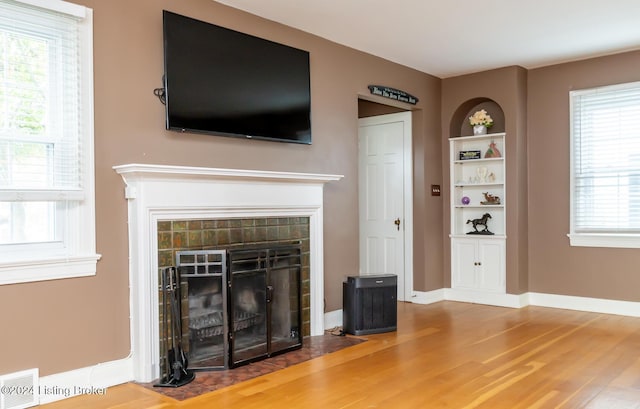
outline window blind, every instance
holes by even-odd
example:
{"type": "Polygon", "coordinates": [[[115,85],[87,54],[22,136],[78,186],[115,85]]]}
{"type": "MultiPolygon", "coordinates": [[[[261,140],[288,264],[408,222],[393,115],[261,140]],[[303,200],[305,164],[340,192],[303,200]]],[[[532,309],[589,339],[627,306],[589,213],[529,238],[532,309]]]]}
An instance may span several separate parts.
{"type": "Polygon", "coordinates": [[[573,231],[577,233],[640,233],[640,82],[582,91],[571,92],[573,151],[572,160],[573,190],[572,194],[573,216],[573,231]]]}
{"type": "Polygon", "coordinates": [[[66,13],[42,9],[36,6],[12,1],[2,1],[0,5],[0,201],[44,201],[79,200],[83,198],[82,185],[82,156],[79,92],[79,18],[66,13]]]}

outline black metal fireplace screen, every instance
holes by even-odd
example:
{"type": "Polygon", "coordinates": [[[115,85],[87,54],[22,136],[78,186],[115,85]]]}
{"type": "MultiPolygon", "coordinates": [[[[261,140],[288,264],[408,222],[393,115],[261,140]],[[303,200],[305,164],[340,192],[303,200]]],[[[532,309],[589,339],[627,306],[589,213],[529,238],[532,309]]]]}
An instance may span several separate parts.
{"type": "Polygon", "coordinates": [[[189,368],[193,370],[210,370],[231,368],[302,347],[301,245],[297,243],[292,245],[246,246],[238,249],[182,251],[176,252],[176,265],[181,285],[182,299],[180,316],[182,332],[182,344],[187,354],[189,368]]]}

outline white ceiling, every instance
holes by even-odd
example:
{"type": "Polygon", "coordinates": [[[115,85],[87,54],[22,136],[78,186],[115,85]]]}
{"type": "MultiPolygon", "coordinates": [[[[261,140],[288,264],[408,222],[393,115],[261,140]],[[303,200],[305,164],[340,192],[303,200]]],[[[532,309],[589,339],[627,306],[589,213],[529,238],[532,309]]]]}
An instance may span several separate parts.
{"type": "Polygon", "coordinates": [[[222,3],[330,40],[419,70],[443,78],[512,65],[519,65],[529,69],[559,63],[631,50],[640,49],[640,0],[539,0],[535,1],[513,0],[232,0],[215,0],[222,3]]]}

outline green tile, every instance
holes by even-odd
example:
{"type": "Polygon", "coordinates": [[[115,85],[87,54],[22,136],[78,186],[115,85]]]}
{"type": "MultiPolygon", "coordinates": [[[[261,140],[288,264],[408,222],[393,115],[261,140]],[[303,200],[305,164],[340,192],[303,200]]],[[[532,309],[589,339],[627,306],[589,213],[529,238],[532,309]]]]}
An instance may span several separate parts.
{"type": "Polygon", "coordinates": [[[287,240],[291,239],[290,226],[288,225],[281,225],[279,226],[278,227],[278,240],[287,240]]]}
{"type": "Polygon", "coordinates": [[[163,267],[168,267],[174,265],[173,250],[161,250],[163,251],[158,251],[158,267],[162,268],[163,267]]]}
{"type": "Polygon", "coordinates": [[[240,243],[242,243],[243,236],[243,232],[241,228],[230,228],[229,231],[229,242],[233,244],[240,243]]]}
{"type": "Polygon", "coordinates": [[[217,241],[217,231],[215,230],[204,230],[202,236],[202,245],[205,246],[215,246],[218,244],[217,241]]]}
{"type": "Polygon", "coordinates": [[[267,228],[267,241],[273,241],[278,240],[278,227],[276,226],[270,226],[268,227],[267,228]]]}
{"type": "Polygon", "coordinates": [[[203,245],[202,234],[202,230],[197,230],[195,231],[189,231],[188,234],[188,247],[191,248],[200,247],[203,245]]]}
{"type": "Polygon", "coordinates": [[[187,222],[187,226],[188,230],[201,230],[202,228],[202,220],[192,220],[187,222]]]}
{"type": "Polygon", "coordinates": [[[246,228],[242,228],[242,242],[245,243],[253,243],[257,242],[256,238],[255,229],[256,228],[250,227],[246,228]]]}
{"type": "Polygon", "coordinates": [[[175,231],[174,230],[172,242],[173,240],[173,248],[177,250],[180,249],[186,248],[188,245],[188,241],[187,232],[185,231],[175,231]]]}
{"type": "Polygon", "coordinates": [[[183,230],[187,230],[187,221],[181,220],[183,221],[176,220],[172,222],[172,230],[175,231],[183,230]]]}
{"type": "Polygon", "coordinates": [[[259,243],[267,241],[267,227],[256,227],[255,230],[255,241],[259,243]]]}
{"type": "Polygon", "coordinates": [[[217,220],[213,219],[202,220],[202,228],[206,230],[209,229],[215,229],[217,226],[217,220]]]}
{"type": "Polygon", "coordinates": [[[229,229],[223,229],[219,230],[216,230],[217,241],[217,245],[221,246],[230,244],[230,238],[229,229]]]}
{"type": "Polygon", "coordinates": [[[171,249],[172,247],[172,236],[171,232],[159,232],[158,235],[158,249],[161,250],[171,249]]]}

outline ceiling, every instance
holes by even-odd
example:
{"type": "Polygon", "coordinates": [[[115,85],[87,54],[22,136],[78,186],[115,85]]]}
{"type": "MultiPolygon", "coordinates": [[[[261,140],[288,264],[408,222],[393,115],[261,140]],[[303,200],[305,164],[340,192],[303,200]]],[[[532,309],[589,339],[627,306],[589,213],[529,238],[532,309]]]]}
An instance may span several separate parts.
{"type": "Polygon", "coordinates": [[[395,62],[443,78],[507,66],[519,65],[528,69],[636,49],[640,49],[640,0],[539,0],[535,1],[511,0],[313,0],[215,0],[230,6],[395,62]]]}

